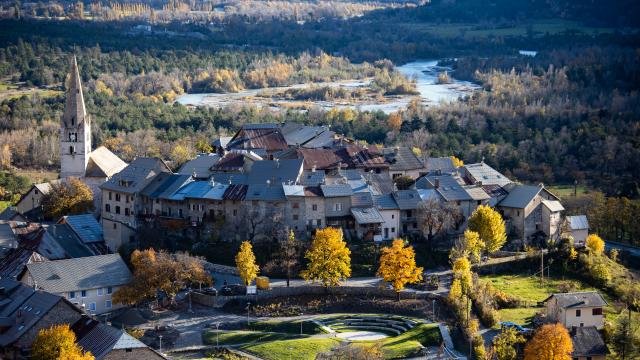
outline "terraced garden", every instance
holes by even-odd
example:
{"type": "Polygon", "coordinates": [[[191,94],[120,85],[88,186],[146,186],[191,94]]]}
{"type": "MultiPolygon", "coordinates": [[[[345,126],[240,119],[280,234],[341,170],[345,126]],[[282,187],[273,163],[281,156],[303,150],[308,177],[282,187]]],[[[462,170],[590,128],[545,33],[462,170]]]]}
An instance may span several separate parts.
{"type": "Polygon", "coordinates": [[[216,337],[221,345],[229,345],[268,360],[283,359],[315,359],[317,354],[329,351],[341,344],[348,343],[367,345],[379,343],[387,359],[397,359],[417,355],[424,346],[439,346],[441,339],[437,324],[426,324],[410,318],[390,315],[355,314],[336,315],[320,316],[311,320],[305,320],[302,324],[304,333],[300,335],[300,321],[270,321],[258,322],[243,330],[220,330],[217,337],[215,330],[203,334],[204,343],[216,345],[216,337]]]}

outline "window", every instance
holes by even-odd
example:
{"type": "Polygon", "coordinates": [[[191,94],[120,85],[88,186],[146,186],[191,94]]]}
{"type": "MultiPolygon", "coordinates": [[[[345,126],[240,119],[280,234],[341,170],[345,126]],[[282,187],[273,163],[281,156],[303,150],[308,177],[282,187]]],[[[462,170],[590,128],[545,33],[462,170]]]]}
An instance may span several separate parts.
{"type": "Polygon", "coordinates": [[[128,203],[129,203],[129,197],[127,194],[125,197],[125,202],[128,203]]]}
{"type": "Polygon", "coordinates": [[[110,208],[110,204],[106,204],[105,206],[105,210],[106,212],[110,212],[111,210],[110,208]]]}
{"type": "Polygon", "coordinates": [[[592,311],[592,315],[602,315],[602,308],[593,308],[592,311]]]}
{"type": "Polygon", "coordinates": [[[112,294],[113,292],[113,288],[111,287],[107,287],[107,294],[112,294]]]}
{"type": "Polygon", "coordinates": [[[334,211],[342,211],[342,204],[340,203],[336,203],[334,206],[334,211]]]}
{"type": "Polygon", "coordinates": [[[130,215],[130,210],[129,212],[130,209],[129,208],[125,208],[125,215],[128,216],[130,215]]]}
{"type": "Polygon", "coordinates": [[[580,327],[583,327],[584,325],[584,323],[580,323],[580,327]]]}
{"type": "Polygon", "coordinates": [[[71,154],[75,154],[75,146],[70,146],[69,149],[69,153],[71,154]]]}
{"type": "Polygon", "coordinates": [[[576,311],[576,317],[581,317],[581,310],[579,309],[577,310],[576,311]]]}
{"type": "Polygon", "coordinates": [[[520,212],[519,209],[517,212],[517,216],[520,216],[520,212]]]}
{"type": "Polygon", "coordinates": [[[412,217],[412,211],[411,210],[407,210],[406,215],[407,213],[407,217],[412,217]]]}
{"type": "Polygon", "coordinates": [[[117,223],[114,222],[113,225],[113,229],[117,229],[117,223]]]}
{"type": "Polygon", "coordinates": [[[237,216],[237,209],[234,209],[233,211],[233,215],[234,217],[237,216]]]}
{"type": "Polygon", "coordinates": [[[478,200],[477,203],[477,205],[481,205],[481,200],[478,200]]]}
{"type": "Polygon", "coordinates": [[[81,297],[83,298],[87,297],[87,292],[86,290],[82,290],[81,293],[81,297]]]}
{"type": "Polygon", "coordinates": [[[179,216],[181,219],[183,215],[182,214],[182,209],[179,209],[179,216]]]}
{"type": "Polygon", "coordinates": [[[116,206],[115,208],[115,212],[116,214],[120,214],[120,206],[116,206]]]}
{"type": "Polygon", "coordinates": [[[313,204],[312,206],[312,210],[315,211],[319,210],[318,209],[317,204],[313,204]]]}
{"type": "Polygon", "coordinates": [[[108,195],[108,199],[111,200],[112,200],[112,192],[109,192],[108,195]]]}
{"type": "Polygon", "coordinates": [[[297,209],[299,208],[299,203],[297,202],[293,202],[292,207],[292,208],[297,209]]]}
{"type": "Polygon", "coordinates": [[[112,301],[110,300],[106,300],[105,303],[105,308],[109,309],[112,308],[112,301]]]}
{"type": "Polygon", "coordinates": [[[103,296],[104,292],[104,289],[102,288],[98,288],[97,291],[97,295],[99,296],[103,296]]]}
{"type": "Polygon", "coordinates": [[[395,218],[395,214],[392,214],[391,218],[394,219],[395,218]]]}
{"type": "Polygon", "coordinates": [[[75,292],[69,292],[68,297],[70,299],[75,299],[76,297],[76,296],[75,292]]]}
{"type": "Polygon", "coordinates": [[[116,193],[115,197],[116,201],[120,201],[121,199],[121,198],[120,194],[118,194],[116,193]]]}
{"type": "Polygon", "coordinates": [[[89,304],[89,310],[92,311],[96,311],[96,304],[97,303],[93,302],[89,304]]]}
{"type": "Polygon", "coordinates": [[[392,227],[391,230],[392,233],[395,233],[396,232],[396,228],[394,227],[392,227]]]}
{"type": "Polygon", "coordinates": [[[293,220],[296,221],[298,220],[298,215],[296,214],[293,215],[293,220]]]}

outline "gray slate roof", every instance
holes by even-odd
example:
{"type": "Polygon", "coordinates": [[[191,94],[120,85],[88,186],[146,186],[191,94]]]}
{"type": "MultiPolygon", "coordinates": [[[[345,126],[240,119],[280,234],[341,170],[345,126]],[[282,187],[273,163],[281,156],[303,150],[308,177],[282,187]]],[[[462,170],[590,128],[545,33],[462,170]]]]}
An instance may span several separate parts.
{"type": "Polygon", "coordinates": [[[504,186],[512,182],[505,176],[499,172],[483,162],[481,163],[463,165],[469,175],[473,178],[469,180],[478,182],[482,182],[482,185],[497,185],[504,186]]]}
{"type": "Polygon", "coordinates": [[[337,197],[350,196],[353,194],[353,190],[349,184],[334,184],[330,185],[322,185],[320,186],[322,190],[324,197],[337,197]]]}
{"type": "Polygon", "coordinates": [[[119,286],[127,284],[131,279],[131,273],[122,259],[119,254],[104,255],[27,264],[27,268],[29,273],[36,283],[38,288],[41,288],[49,292],[57,293],[114,286],[119,286]]]}
{"type": "Polygon", "coordinates": [[[588,220],[586,215],[578,215],[574,216],[567,216],[566,218],[568,222],[569,226],[571,230],[582,230],[587,229],[588,231],[589,227],[588,220]]]}
{"type": "Polygon", "coordinates": [[[439,157],[435,158],[427,158],[425,165],[426,170],[429,172],[434,173],[438,171],[442,173],[455,173],[456,169],[451,158],[452,157],[439,157]]]}
{"type": "MultiPolygon", "coordinates": [[[[123,349],[146,348],[147,346],[124,331],[108,325],[103,324],[90,318],[83,317],[70,327],[76,335],[77,339],[77,343],[85,351],[90,351],[96,360],[102,359],[109,354],[112,350],[123,349]]],[[[157,358],[162,358],[159,354],[157,358]]]]}
{"type": "Polygon", "coordinates": [[[398,147],[394,148],[386,148],[382,149],[382,153],[384,156],[386,162],[389,163],[389,170],[394,171],[401,171],[423,169],[424,165],[420,159],[416,156],[410,148],[406,147],[398,147]]]}
{"type": "Polygon", "coordinates": [[[249,184],[247,190],[245,200],[250,201],[250,200],[265,201],[285,201],[286,199],[282,184],[273,185],[261,184],[249,184]]]}
{"type": "Polygon", "coordinates": [[[0,248],[16,248],[18,244],[18,238],[14,233],[11,226],[12,225],[7,222],[3,223],[0,223],[0,248]]]}
{"type": "Polygon", "coordinates": [[[177,173],[184,175],[191,175],[195,174],[195,177],[199,179],[207,179],[213,172],[212,168],[220,160],[220,156],[216,154],[203,154],[185,163],[180,169],[177,173]]]}
{"type": "Polygon", "coordinates": [[[251,167],[250,173],[248,174],[247,181],[248,184],[266,184],[269,180],[273,186],[274,185],[285,183],[296,183],[298,180],[303,168],[303,159],[287,159],[283,160],[263,160],[254,162],[251,167]]]}
{"type": "Polygon", "coordinates": [[[401,210],[410,210],[417,209],[418,205],[421,200],[419,193],[415,190],[398,190],[393,193],[393,197],[401,210]]]}
{"type": "Polygon", "coordinates": [[[608,305],[604,299],[598,292],[594,291],[584,292],[562,293],[553,294],[546,299],[545,298],[545,302],[550,300],[557,299],[558,305],[563,308],[572,308],[595,307],[600,307],[608,305]]]}
{"type": "Polygon", "coordinates": [[[609,352],[607,347],[599,331],[594,326],[590,326],[586,327],[577,327],[570,331],[573,345],[572,357],[589,357],[603,355],[607,355],[609,352]]]}
{"type": "Polygon", "coordinates": [[[288,122],[283,125],[281,130],[284,137],[286,141],[289,146],[295,146],[297,145],[301,146],[313,139],[321,135],[323,132],[328,131],[328,128],[321,126],[308,126],[303,124],[288,122]]]}
{"type": "MultiPolygon", "coordinates": [[[[186,175],[166,173],[161,173],[146,186],[141,192],[141,194],[155,199],[156,198],[172,200],[172,195],[177,192],[180,188],[193,181],[191,175],[186,175]]],[[[179,198],[174,200],[180,200],[179,198]]]]}
{"type": "Polygon", "coordinates": [[[373,208],[351,208],[351,213],[355,220],[359,224],[368,224],[383,223],[384,219],[377,209],[373,208]]]}
{"type": "Polygon", "coordinates": [[[170,172],[170,170],[162,160],[157,158],[148,158],[142,157],[136,159],[121,171],[100,186],[102,189],[115,191],[132,194],[138,193],[158,174],[162,172],[170,172]]]}
{"type": "Polygon", "coordinates": [[[309,186],[317,186],[321,185],[324,181],[325,177],[325,175],[323,171],[304,171],[301,177],[300,178],[300,182],[302,185],[309,186]]]}
{"type": "Polygon", "coordinates": [[[525,208],[540,192],[543,188],[539,186],[527,185],[516,184],[508,189],[509,193],[498,205],[505,207],[518,208],[525,208]]]}
{"type": "Polygon", "coordinates": [[[390,210],[399,209],[399,208],[394,198],[391,194],[382,194],[380,195],[374,195],[373,198],[374,205],[379,209],[384,210],[390,210]]]}

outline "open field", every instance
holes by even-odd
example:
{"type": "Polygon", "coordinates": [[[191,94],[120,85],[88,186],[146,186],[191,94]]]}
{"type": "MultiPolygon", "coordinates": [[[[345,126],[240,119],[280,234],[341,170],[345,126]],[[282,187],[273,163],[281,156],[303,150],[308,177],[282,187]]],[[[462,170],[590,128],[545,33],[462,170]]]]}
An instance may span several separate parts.
{"type": "Polygon", "coordinates": [[[0,101],[7,99],[18,98],[25,95],[30,95],[37,94],[44,98],[52,97],[62,95],[63,92],[58,90],[44,89],[33,87],[20,87],[14,84],[6,83],[0,83],[0,101]]]}
{"type": "MultiPolygon", "coordinates": [[[[558,185],[546,186],[547,189],[552,193],[562,198],[573,197],[574,195],[574,186],[569,184],[565,185],[558,185]]],[[[577,195],[580,196],[588,194],[593,190],[586,186],[582,185],[578,185],[576,191],[577,189],[577,195]]]]}
{"type": "Polygon", "coordinates": [[[301,360],[314,360],[319,353],[328,351],[340,343],[336,339],[330,338],[306,338],[304,339],[285,340],[247,345],[240,347],[243,350],[255,354],[260,357],[269,360],[292,359],[301,360]]]}
{"type": "Polygon", "coordinates": [[[515,25],[498,25],[491,27],[485,27],[474,24],[457,23],[443,24],[411,23],[402,23],[398,25],[407,31],[428,33],[428,34],[447,38],[451,38],[464,36],[466,38],[485,38],[495,36],[526,36],[530,30],[534,36],[539,37],[547,34],[557,34],[570,31],[580,32],[587,34],[613,33],[615,28],[593,27],[585,26],[577,22],[557,19],[550,19],[548,20],[538,20],[529,24],[524,23],[515,25]]]}
{"type": "Polygon", "coordinates": [[[17,174],[28,177],[32,183],[40,183],[51,180],[59,178],[59,172],[57,171],[38,169],[17,169],[16,172],[17,174]]]}

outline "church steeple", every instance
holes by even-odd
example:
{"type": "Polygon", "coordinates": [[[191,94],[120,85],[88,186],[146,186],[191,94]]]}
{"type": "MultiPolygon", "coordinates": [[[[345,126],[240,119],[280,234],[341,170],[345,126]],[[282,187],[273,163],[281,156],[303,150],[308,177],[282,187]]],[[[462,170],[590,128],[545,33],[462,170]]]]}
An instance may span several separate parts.
{"type": "Polygon", "coordinates": [[[79,73],[76,56],[74,55],[71,60],[71,66],[70,75],[66,92],[66,97],[63,118],[63,126],[70,127],[75,127],[84,122],[85,120],[88,121],[86,113],[81,83],[81,79],[79,73]]]}
{"type": "Polygon", "coordinates": [[[71,60],[71,67],[67,87],[64,111],[61,123],[60,139],[61,143],[61,178],[72,177],[83,178],[85,174],[91,151],[91,122],[89,117],[86,112],[81,83],[76,57],[74,55],[71,60]]]}

